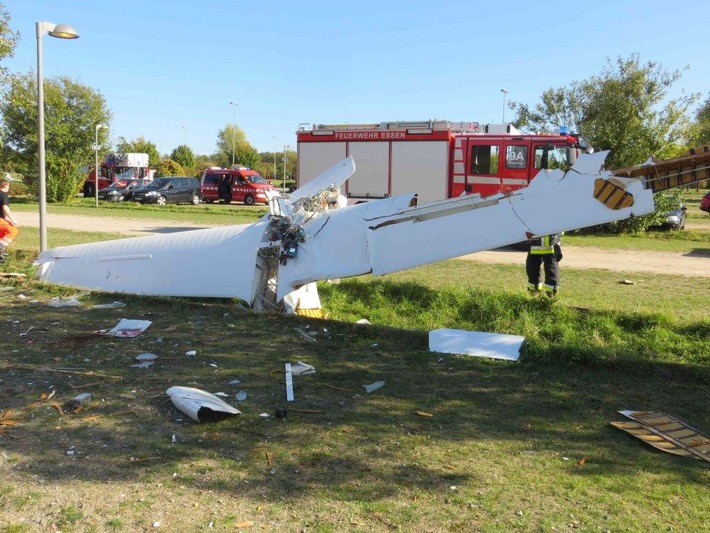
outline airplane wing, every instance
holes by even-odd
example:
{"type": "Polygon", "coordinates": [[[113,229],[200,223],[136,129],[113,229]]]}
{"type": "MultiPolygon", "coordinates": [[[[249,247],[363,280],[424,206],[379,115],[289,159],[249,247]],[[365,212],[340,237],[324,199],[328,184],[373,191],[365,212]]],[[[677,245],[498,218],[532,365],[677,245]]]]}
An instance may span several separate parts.
{"type": "Polygon", "coordinates": [[[414,195],[403,195],[340,208],[325,200],[323,193],[344,183],[356,168],[351,157],[344,160],[288,197],[272,199],[272,213],[255,224],[63,247],[43,252],[38,259],[41,280],[91,289],[151,295],[233,297],[244,299],[256,308],[280,307],[285,298],[316,281],[366,274],[380,275],[526,240],[532,236],[566,231],[650,213],[654,210],[653,192],[644,188],[643,179],[618,177],[601,169],[606,153],[582,155],[570,170],[542,170],[528,187],[506,195],[485,196],[471,195],[414,206],[414,195]]]}

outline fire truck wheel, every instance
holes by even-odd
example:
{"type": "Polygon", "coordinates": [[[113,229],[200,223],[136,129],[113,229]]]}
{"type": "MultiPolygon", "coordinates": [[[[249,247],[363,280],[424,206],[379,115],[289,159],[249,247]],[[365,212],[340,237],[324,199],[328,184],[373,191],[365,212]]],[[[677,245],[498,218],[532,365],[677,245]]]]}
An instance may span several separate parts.
{"type": "Polygon", "coordinates": [[[198,194],[194,193],[193,194],[191,200],[192,205],[198,205],[200,202],[200,198],[198,194]]]}
{"type": "Polygon", "coordinates": [[[167,198],[164,196],[160,196],[157,200],[157,204],[163,206],[167,204],[167,198]]]}
{"type": "Polygon", "coordinates": [[[254,197],[251,195],[246,195],[244,199],[244,204],[249,206],[254,205],[254,197]]]}
{"type": "Polygon", "coordinates": [[[84,192],[84,197],[90,197],[94,196],[94,188],[92,184],[88,183],[84,185],[84,189],[83,194],[84,192]]]}

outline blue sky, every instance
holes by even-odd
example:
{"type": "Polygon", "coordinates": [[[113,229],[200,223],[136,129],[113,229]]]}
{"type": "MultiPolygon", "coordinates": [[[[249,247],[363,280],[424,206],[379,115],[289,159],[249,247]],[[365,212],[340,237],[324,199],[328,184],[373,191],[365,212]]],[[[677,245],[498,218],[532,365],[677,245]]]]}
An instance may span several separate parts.
{"type": "Polygon", "coordinates": [[[133,139],[141,135],[156,143],[163,154],[186,142],[198,155],[214,152],[218,132],[234,119],[258,151],[282,150],[285,144],[295,145],[295,133],[301,123],[367,123],[394,120],[438,119],[501,123],[503,116],[503,88],[508,91],[507,99],[534,105],[543,91],[600,73],[607,59],[639,53],[642,61],[655,61],[671,71],[689,65],[675,91],[700,92],[706,97],[710,89],[710,40],[706,27],[707,2],[688,0],[675,4],[663,1],[532,2],[528,1],[420,0],[261,2],[234,0],[136,0],[108,1],[5,0],[13,28],[23,34],[15,55],[3,64],[16,72],[36,71],[35,21],[71,24],[80,34],[80,39],[69,41],[43,37],[44,77],[68,75],[103,94],[113,115],[111,137],[133,139]]]}

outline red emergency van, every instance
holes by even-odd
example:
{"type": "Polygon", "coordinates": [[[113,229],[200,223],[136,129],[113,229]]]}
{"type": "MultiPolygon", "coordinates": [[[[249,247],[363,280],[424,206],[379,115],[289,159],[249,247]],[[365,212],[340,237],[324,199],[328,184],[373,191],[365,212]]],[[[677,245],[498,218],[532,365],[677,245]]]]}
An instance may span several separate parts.
{"type": "Polygon", "coordinates": [[[242,202],[246,205],[253,205],[257,203],[268,204],[267,192],[277,190],[257,172],[245,167],[231,169],[211,168],[204,172],[201,179],[201,191],[203,195],[203,200],[210,203],[217,201],[224,201],[228,203],[235,201],[242,202]]]}

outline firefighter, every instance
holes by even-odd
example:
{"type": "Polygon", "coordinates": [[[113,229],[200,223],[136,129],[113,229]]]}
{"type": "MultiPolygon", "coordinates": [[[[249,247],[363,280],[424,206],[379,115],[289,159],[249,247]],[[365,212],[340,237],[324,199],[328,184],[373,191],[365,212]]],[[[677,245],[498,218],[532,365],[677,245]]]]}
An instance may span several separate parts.
{"type": "Polygon", "coordinates": [[[13,216],[9,206],[9,181],[3,179],[0,182],[0,262],[5,260],[6,256],[5,252],[7,248],[15,238],[19,232],[17,222],[13,216]]]}
{"type": "Polygon", "coordinates": [[[541,291],[546,296],[553,299],[557,294],[559,283],[559,262],[562,258],[561,247],[561,237],[557,234],[553,234],[536,238],[531,240],[530,247],[526,260],[526,268],[528,279],[528,292],[533,295],[537,295],[541,291]],[[544,265],[544,271],[545,275],[544,284],[540,284],[540,264],[544,265]]]}

